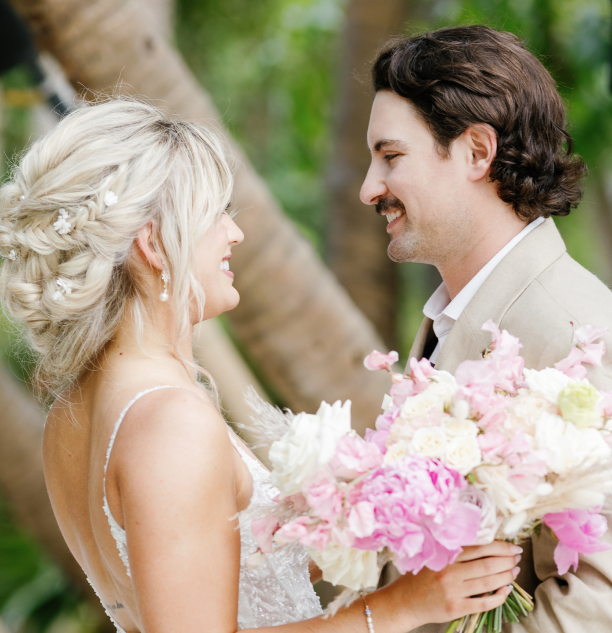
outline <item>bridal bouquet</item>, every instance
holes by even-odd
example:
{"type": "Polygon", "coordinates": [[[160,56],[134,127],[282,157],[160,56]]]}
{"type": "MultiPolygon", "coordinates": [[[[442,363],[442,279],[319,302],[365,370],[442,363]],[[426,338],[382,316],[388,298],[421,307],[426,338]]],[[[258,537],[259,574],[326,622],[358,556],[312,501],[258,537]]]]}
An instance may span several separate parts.
{"type": "MultiPolygon", "coordinates": [[[[600,540],[608,526],[600,511],[606,494],[612,490],[612,392],[600,392],[587,381],[585,364],[600,365],[605,343],[596,341],[608,330],[587,326],[577,331],[568,357],[541,371],[524,369],[519,340],[489,321],[482,327],[493,334],[493,342],[482,360],[462,362],[454,374],[435,370],[428,360],[411,359],[409,374],[391,372],[398,355],[374,352],[365,359],[366,368],[389,370],[392,385],[374,429],[363,440],[350,427],[350,403],[322,404],[316,415],[302,414],[286,417],[282,437],[271,445],[272,483],[281,491],[276,504],[262,516],[253,517],[252,529],[260,549],[248,562],[256,566],[269,552],[298,543],[307,546],[325,581],[348,588],[336,605],[348,603],[361,590],[377,586],[382,566],[390,559],[401,573],[418,573],[424,566],[437,572],[454,561],[465,545],[487,544],[496,538],[518,542],[546,525],[559,540],[553,556],[560,575],[577,568],[580,553],[589,554],[610,548],[600,540]]],[[[516,583],[505,604],[492,612],[473,615],[451,623],[448,632],[500,631],[502,622],[515,622],[534,607],[530,597],[516,583]]]]}

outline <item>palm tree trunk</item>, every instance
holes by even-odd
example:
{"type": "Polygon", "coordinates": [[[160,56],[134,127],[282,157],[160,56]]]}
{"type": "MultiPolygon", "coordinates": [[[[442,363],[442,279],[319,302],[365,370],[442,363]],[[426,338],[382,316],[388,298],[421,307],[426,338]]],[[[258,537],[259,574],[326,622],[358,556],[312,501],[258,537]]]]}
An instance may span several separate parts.
{"type": "Polygon", "coordinates": [[[373,96],[370,86],[369,65],[378,50],[390,36],[400,34],[408,13],[406,0],[351,0],[348,6],[344,40],[341,94],[337,115],[336,142],[332,165],[329,174],[329,184],[331,193],[329,241],[327,247],[328,260],[333,270],[352,298],[374,325],[389,347],[396,347],[396,323],[399,283],[399,266],[387,257],[388,237],[384,228],[385,222],[374,210],[359,201],[359,192],[370,162],[370,155],[365,141],[373,96]]]}
{"type": "MultiPolygon", "coordinates": [[[[334,277],[324,266],[311,246],[284,215],[261,178],[257,175],[240,149],[230,140],[237,163],[235,197],[238,208],[244,209],[238,220],[247,237],[232,259],[232,265],[237,274],[235,284],[242,297],[241,305],[229,315],[236,334],[276,391],[295,410],[314,410],[322,399],[352,398],[355,427],[362,432],[374,420],[387,385],[386,376],[367,373],[362,364],[362,358],[374,348],[382,349],[383,344],[370,323],[356,307],[334,277]]],[[[92,91],[113,91],[121,80],[123,89],[151,98],[186,119],[218,121],[218,116],[208,96],[198,85],[178,54],[145,20],[142,0],[12,0],[34,29],[41,47],[53,53],[63,66],[74,85],[81,85],[92,91]]]]}

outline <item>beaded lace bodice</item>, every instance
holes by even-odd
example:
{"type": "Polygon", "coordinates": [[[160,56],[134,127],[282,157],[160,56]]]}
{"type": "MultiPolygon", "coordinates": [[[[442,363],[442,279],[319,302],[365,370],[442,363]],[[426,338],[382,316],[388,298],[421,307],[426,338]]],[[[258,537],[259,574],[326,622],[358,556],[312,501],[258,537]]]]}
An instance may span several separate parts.
{"type": "MultiPolygon", "coordinates": [[[[242,512],[239,516],[240,539],[241,543],[238,618],[238,630],[279,625],[313,618],[322,613],[321,606],[310,581],[308,566],[309,559],[306,548],[299,546],[288,551],[267,555],[265,561],[256,569],[247,568],[246,561],[258,548],[250,527],[250,520],[242,512]]],[[[103,508],[108,520],[111,533],[116,543],[119,555],[125,566],[127,575],[131,577],[127,546],[126,532],[115,520],[109,508],[106,493],[106,474],[111,453],[118,430],[129,408],[141,397],[155,390],[166,388],[179,388],[171,385],[162,385],[139,393],[127,404],[114,427],[107,452],[104,469],[103,492],[103,508]]],[[[248,469],[252,479],[253,492],[248,510],[272,504],[278,490],[271,485],[269,472],[242,447],[229,428],[229,437],[248,469]]],[[[108,616],[116,626],[118,633],[125,633],[108,611],[108,616]]]]}

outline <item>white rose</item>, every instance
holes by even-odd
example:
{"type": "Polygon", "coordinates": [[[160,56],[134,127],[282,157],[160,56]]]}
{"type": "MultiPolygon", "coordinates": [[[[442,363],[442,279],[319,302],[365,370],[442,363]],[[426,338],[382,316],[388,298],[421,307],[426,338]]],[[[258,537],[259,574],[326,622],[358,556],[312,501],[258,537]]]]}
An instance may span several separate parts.
{"type": "Polygon", "coordinates": [[[401,418],[408,420],[415,418],[424,417],[433,410],[437,410],[441,412],[444,410],[444,397],[432,390],[432,387],[438,387],[438,385],[433,385],[419,394],[407,398],[402,407],[401,418]]]}
{"type": "Polygon", "coordinates": [[[476,437],[479,430],[477,425],[473,421],[465,419],[448,418],[442,421],[442,426],[448,438],[463,437],[476,437]]]}
{"type": "Polygon", "coordinates": [[[550,367],[542,370],[524,369],[523,373],[526,383],[531,391],[542,395],[550,402],[556,406],[559,394],[572,380],[560,371],[550,367]]]}
{"type": "Polygon", "coordinates": [[[346,401],[343,407],[339,401],[332,406],[324,402],[316,415],[301,413],[295,416],[291,422],[289,429],[281,439],[273,443],[270,449],[269,456],[273,469],[271,475],[272,484],[279,488],[283,497],[300,492],[304,481],[316,472],[322,464],[326,464],[334,454],[339,439],[350,432],[350,401],[346,401]]]}
{"type": "Polygon", "coordinates": [[[399,442],[392,444],[388,449],[384,457],[384,462],[385,464],[390,462],[397,461],[409,455],[410,453],[410,443],[405,441],[399,441],[399,442]]]}
{"type": "Polygon", "coordinates": [[[566,422],[560,416],[544,413],[536,423],[536,440],[539,448],[547,450],[547,468],[557,474],[563,476],[570,474],[575,469],[586,469],[601,461],[607,460],[611,455],[612,451],[600,432],[592,428],[580,429],[570,422],[566,422]]]}
{"type": "Polygon", "coordinates": [[[442,458],[444,457],[447,440],[444,432],[441,427],[418,428],[414,433],[411,443],[411,452],[429,457],[442,458]]]}
{"type": "Polygon", "coordinates": [[[482,460],[481,452],[475,436],[454,437],[449,441],[446,447],[445,458],[445,462],[447,466],[456,470],[461,474],[465,476],[477,466],[481,464],[482,460]]]}
{"type": "Polygon", "coordinates": [[[447,408],[452,405],[454,397],[458,390],[458,386],[455,377],[450,373],[441,369],[436,375],[432,377],[434,384],[429,387],[426,391],[432,390],[432,392],[437,394],[444,399],[444,407],[447,408]]]}
{"type": "Polygon", "coordinates": [[[323,573],[323,579],[335,585],[342,585],[355,591],[371,587],[376,587],[379,579],[379,572],[376,551],[341,547],[331,542],[321,553],[314,547],[309,548],[310,556],[323,573]]]}

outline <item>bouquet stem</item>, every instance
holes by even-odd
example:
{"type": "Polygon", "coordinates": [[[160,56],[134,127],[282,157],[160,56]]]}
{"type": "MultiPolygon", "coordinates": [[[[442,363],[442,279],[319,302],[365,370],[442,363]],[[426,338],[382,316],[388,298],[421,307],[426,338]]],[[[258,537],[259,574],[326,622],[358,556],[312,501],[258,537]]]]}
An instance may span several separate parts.
{"type": "Polygon", "coordinates": [[[450,623],[445,633],[501,633],[502,624],[509,622],[519,622],[519,616],[526,616],[534,607],[533,599],[529,594],[520,587],[517,583],[513,582],[512,591],[508,596],[504,604],[491,611],[465,616],[450,623]]]}

